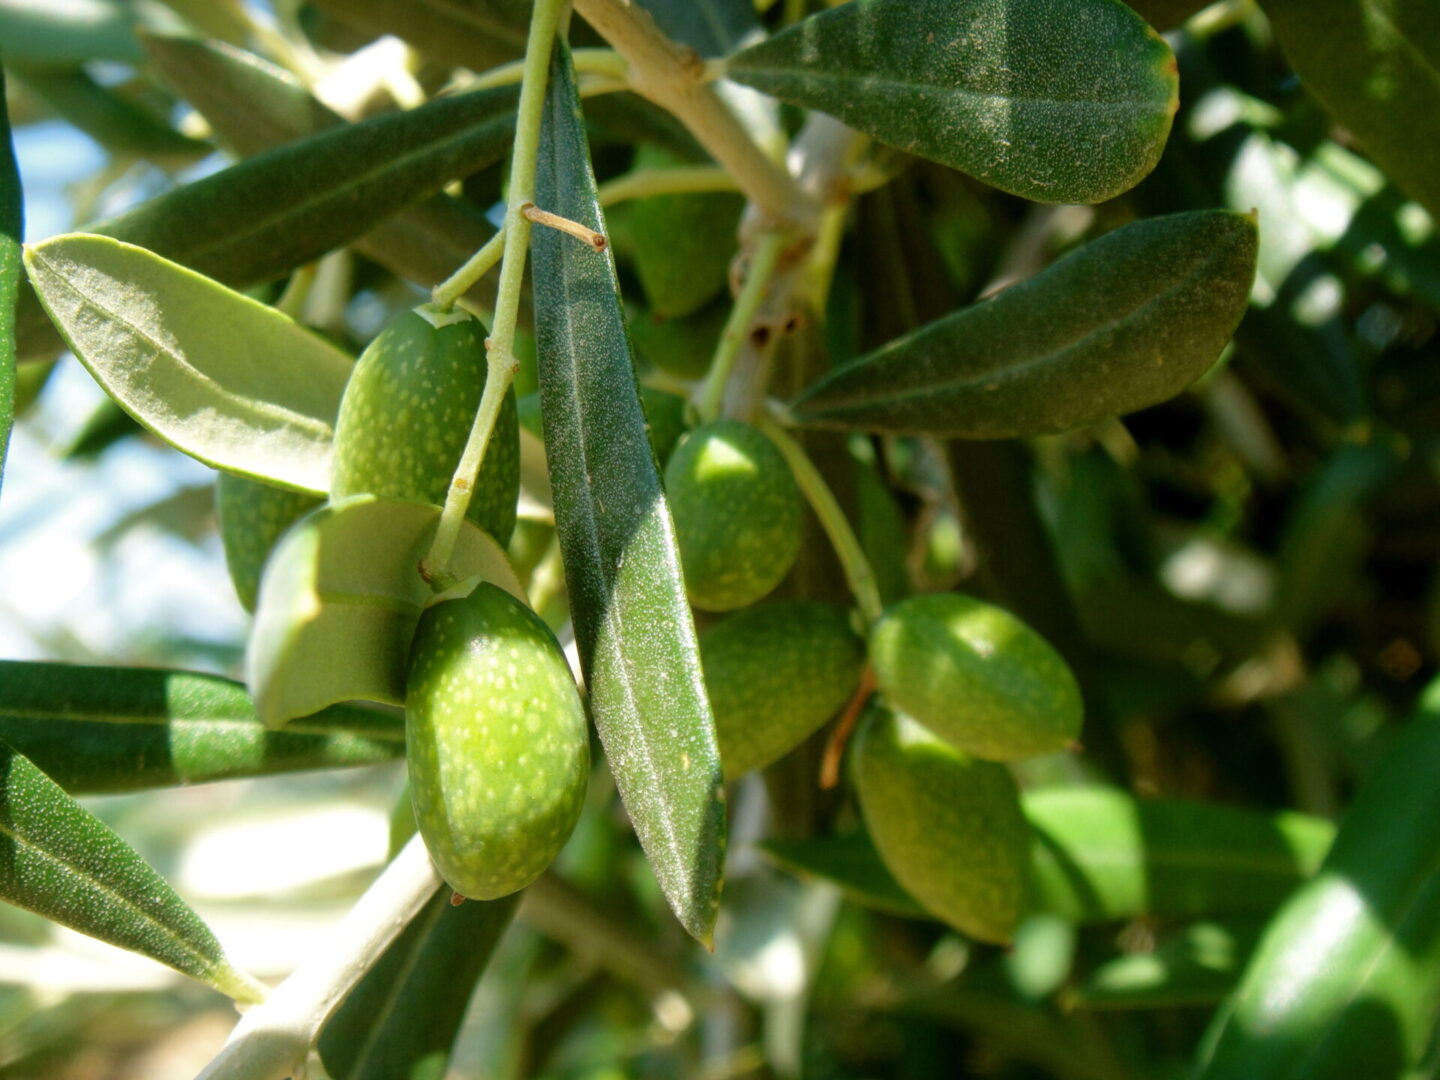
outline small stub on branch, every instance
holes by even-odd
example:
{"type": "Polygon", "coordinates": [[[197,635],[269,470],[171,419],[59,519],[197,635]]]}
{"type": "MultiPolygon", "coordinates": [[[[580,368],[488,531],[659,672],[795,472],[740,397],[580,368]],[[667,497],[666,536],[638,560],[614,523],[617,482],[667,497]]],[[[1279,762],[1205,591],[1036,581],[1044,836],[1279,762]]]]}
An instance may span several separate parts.
{"type": "Polygon", "coordinates": [[[576,238],[592,247],[597,251],[604,251],[608,243],[604,235],[572,220],[538,208],[532,203],[525,203],[521,208],[521,213],[532,223],[553,228],[576,238]]]}

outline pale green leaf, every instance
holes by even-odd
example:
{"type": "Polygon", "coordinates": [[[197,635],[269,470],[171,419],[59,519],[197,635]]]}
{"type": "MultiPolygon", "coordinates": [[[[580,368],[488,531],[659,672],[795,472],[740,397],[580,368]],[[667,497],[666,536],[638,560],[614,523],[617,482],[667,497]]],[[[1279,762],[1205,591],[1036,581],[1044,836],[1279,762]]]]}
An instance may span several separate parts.
{"type": "Polygon", "coordinates": [[[118,403],[159,437],[210,466],[320,494],[328,489],[333,425],[352,362],[345,354],[278,311],[141,248],[96,235],[69,233],[26,248],[25,261],[38,295],[77,356],[118,403]]]}

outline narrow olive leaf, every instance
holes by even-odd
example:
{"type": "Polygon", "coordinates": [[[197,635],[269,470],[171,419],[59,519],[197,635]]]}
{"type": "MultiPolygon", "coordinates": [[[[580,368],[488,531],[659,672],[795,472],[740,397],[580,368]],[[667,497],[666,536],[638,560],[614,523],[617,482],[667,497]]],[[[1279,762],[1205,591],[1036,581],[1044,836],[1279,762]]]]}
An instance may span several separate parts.
{"type": "Polygon", "coordinates": [[[1417,1062],[1430,1039],[1440,998],[1440,791],[1432,781],[1440,764],[1440,679],[1428,686],[1416,715],[1357,795],[1318,874],[1292,897],[1267,928],[1237,990],[1216,1015],[1199,1054],[1196,1080],[1241,1080],[1393,1077],[1417,1062]]]}
{"type": "Polygon", "coordinates": [[[91,234],[66,234],[26,248],[25,263],[41,301],[79,359],[108,393],[128,412],[167,443],[214,467],[321,494],[328,489],[332,434],[340,400],[352,363],[344,353],[281,313],[145,249],[91,234]]]}
{"type": "MultiPolygon", "coordinates": [[[[509,147],[513,132],[515,92],[511,87],[438,99],[414,109],[324,131],[257,156],[152,199],[119,216],[90,226],[91,231],[140,246],[238,289],[274,279],[367,231],[383,218],[439,190],[445,183],[498,162],[509,147]]],[[[54,347],[53,332],[33,305],[21,318],[21,357],[39,355],[54,347]]]]}
{"type": "Polygon", "coordinates": [[[1084,922],[1106,921],[1144,915],[1175,917],[1272,910],[1317,869],[1335,833],[1331,823],[1299,813],[1272,814],[1181,800],[1143,800],[1118,790],[1101,787],[1076,787],[1033,791],[1024,796],[1024,808],[1037,834],[1031,878],[1032,908],[1084,922]]]}
{"type": "MultiPolygon", "coordinates": [[[[410,642],[422,611],[434,594],[417,570],[439,521],[439,507],[359,494],[322,507],[301,519],[282,537],[266,564],[246,655],[246,679],[262,722],[272,729],[342,701],[365,700],[403,706],[410,642]]],[[[523,590],[503,552],[487,534],[465,522],[451,564],[457,578],[487,580],[523,600],[523,590]]]]}
{"type": "Polygon", "coordinates": [[[862,832],[843,835],[810,837],[801,839],[771,838],[758,845],[760,851],[778,865],[797,875],[815,877],[837,886],[855,903],[879,911],[912,918],[929,919],[928,913],[894,878],[885,866],[869,837],[862,832]]]}
{"type": "Polygon", "coordinates": [[[1161,31],[1166,31],[1176,28],[1197,12],[1206,7],[1210,0],[1126,0],[1127,5],[1134,9],[1154,28],[1161,31]]]}
{"type": "Polygon", "coordinates": [[[1180,392],[1214,363],[1245,311],[1255,271],[1257,228],[1251,217],[1226,211],[1198,211],[1134,222],[1092,241],[1040,273],[990,299],[929,324],[820,379],[800,395],[792,408],[797,421],[823,426],[976,439],[1006,438],[1064,431],[1161,402],[1180,392]]]}
{"type": "MultiPolygon", "coordinates": [[[[364,0],[315,0],[315,4],[340,20],[377,34],[392,34],[412,44],[416,50],[444,64],[483,71],[507,61],[519,59],[524,51],[533,4],[529,0],[364,0]]],[[[586,103],[586,118],[592,129],[610,134],[627,145],[652,141],[697,162],[708,157],[672,114],[631,92],[600,94],[586,103]]],[[[604,44],[597,34],[580,19],[571,22],[569,40],[575,46],[604,44]]]]}
{"type": "Polygon", "coordinates": [[[1153,950],[1122,956],[1101,965],[1085,981],[1066,996],[1067,1004],[1091,1010],[1150,1009],[1217,1004],[1234,988],[1260,936],[1264,925],[1252,918],[1222,922],[1204,921],[1188,926],[1174,936],[1160,942],[1153,950]]]}
{"type": "Polygon", "coordinates": [[[1047,203],[1097,203],[1131,188],[1153,169],[1163,150],[1178,103],[1178,72],[1175,57],[1157,33],[1120,0],[856,0],[810,17],[729,59],[727,75],[790,103],[824,111],[883,142],[963,171],[1009,193],[1047,203]]]}
{"type": "MultiPolygon", "coordinates": [[[[592,711],[612,772],[635,829],[670,905],[690,934],[708,943],[717,912],[725,842],[725,817],[721,766],[670,514],[646,430],[612,257],[551,229],[537,228],[532,238],[535,317],[543,425],[557,523],[576,633],[592,711]]],[[[568,49],[561,44],[552,63],[537,173],[536,204],[596,229],[603,229],[568,49]]]]}
{"type": "Polygon", "coordinates": [[[134,63],[142,58],[133,31],[136,15],[134,6],[120,0],[65,0],[64,4],[39,0],[7,0],[0,4],[0,40],[4,42],[5,61],[22,61],[52,64],[76,64],[94,60],[115,60],[134,63]]]}
{"type": "Polygon", "coordinates": [[[1440,218],[1440,7],[1431,0],[1264,0],[1263,5],[1283,52],[1305,86],[1402,188],[1434,215],[1440,218]]]}
{"type": "MultiPolygon", "coordinates": [[[[178,37],[141,34],[148,56],[159,75],[205,118],[220,141],[247,157],[345,123],[344,119],[315,98],[293,75],[253,54],[218,43],[178,37]]],[[[482,212],[465,202],[439,193],[383,219],[351,243],[355,249],[400,276],[429,288],[449,275],[496,232],[482,212]]]]}
{"type": "MultiPolygon", "coordinates": [[[[1103,786],[1035,790],[1022,796],[1022,806],[1037,834],[1031,861],[1029,912],[1055,914],[1081,924],[1141,917],[1189,917],[1274,909],[1319,866],[1335,830],[1324,820],[1298,814],[1275,815],[1177,800],[1144,800],[1103,786]]],[[[785,868],[831,881],[859,904],[891,913],[923,917],[923,910],[889,874],[867,834],[856,833],[843,836],[766,841],[760,849],[785,868]]]]}
{"type": "Polygon", "coordinates": [[[661,30],[674,40],[694,48],[701,56],[709,58],[720,57],[739,49],[749,38],[760,36],[761,31],[753,3],[748,0],[641,0],[641,6],[648,10],[661,30]]]}
{"type": "Polygon", "coordinates": [[[124,840],[76,802],[22,754],[0,742],[0,899],[122,948],[138,952],[208,984],[241,1002],[262,1000],[265,988],[230,964],[210,930],[161,877],[124,840]]]}
{"type": "Polygon", "coordinates": [[[340,705],[291,725],[283,734],[269,731],[261,724],[245,688],[229,679],[189,672],[0,660],[0,739],[17,749],[71,794],[105,794],[241,777],[261,776],[307,769],[369,765],[402,756],[405,730],[398,716],[340,705]]]}
{"type": "Polygon", "coordinates": [[[317,1046],[326,1071],[335,1080],[434,1080],[444,1075],[451,1048],[464,1017],[471,992],[510,923],[523,892],[492,901],[468,901],[456,907],[451,904],[451,889],[443,887],[371,968],[322,1031],[317,1046]]]}
{"type": "Polygon", "coordinates": [[[41,66],[16,66],[12,69],[17,81],[73,126],[89,135],[112,153],[146,158],[164,166],[182,166],[208,154],[213,148],[207,141],[183,135],[152,113],[98,82],[82,69],[53,69],[41,66]]]}
{"type": "Polygon", "coordinates": [[[23,236],[23,200],[20,179],[13,148],[6,104],[4,73],[0,69],[0,480],[2,480],[12,426],[17,404],[17,379],[15,322],[19,284],[23,275],[21,247],[23,236]]]}

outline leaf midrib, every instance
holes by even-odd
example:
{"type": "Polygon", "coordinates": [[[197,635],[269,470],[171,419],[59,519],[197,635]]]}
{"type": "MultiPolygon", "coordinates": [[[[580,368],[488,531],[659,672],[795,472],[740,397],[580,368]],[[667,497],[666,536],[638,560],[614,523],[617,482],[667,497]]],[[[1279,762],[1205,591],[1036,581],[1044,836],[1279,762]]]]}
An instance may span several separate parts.
{"type": "MultiPolygon", "coordinates": [[[[171,350],[119,312],[103,306],[80,291],[47,255],[44,245],[30,249],[32,260],[42,264],[53,281],[75,297],[80,308],[122,326],[141,342],[150,347],[156,357],[167,356],[224,402],[237,405],[246,402],[246,408],[239,411],[273,421],[277,420],[318,444],[327,444],[333,436],[333,427],[321,420],[254,398],[238,394],[225,388],[213,377],[194,365],[184,354],[171,350]]],[[[152,358],[146,362],[146,369],[154,366],[152,358]]]]}
{"type": "MultiPolygon", "coordinates": [[[[921,386],[901,389],[887,395],[865,395],[857,401],[854,396],[832,405],[813,408],[803,402],[799,403],[798,414],[842,411],[856,408],[869,409],[900,404],[912,399],[965,390],[974,384],[1014,382],[1044,366],[1061,363],[1092,340],[1119,325],[1127,323],[1151,306],[1167,300],[1177,293],[1190,287],[1203,272],[1222,258],[1220,253],[1211,253],[1195,263],[1193,272],[1162,292],[1153,294],[1123,313],[1053,349],[1042,352],[1024,361],[991,370],[983,375],[971,373],[943,381],[930,381],[921,386]]],[[[883,359],[886,353],[879,353],[875,359],[883,359]]]]}
{"type": "Polygon", "coordinates": [[[0,835],[10,836],[19,847],[69,872],[70,876],[89,886],[93,891],[111,899],[137,916],[140,921],[153,927],[188,955],[201,961],[199,968],[207,977],[226,966],[222,956],[209,957],[192,945],[176,931],[137,905],[133,900],[106,884],[86,875],[73,865],[39,846],[7,823],[0,821],[0,835]]]}

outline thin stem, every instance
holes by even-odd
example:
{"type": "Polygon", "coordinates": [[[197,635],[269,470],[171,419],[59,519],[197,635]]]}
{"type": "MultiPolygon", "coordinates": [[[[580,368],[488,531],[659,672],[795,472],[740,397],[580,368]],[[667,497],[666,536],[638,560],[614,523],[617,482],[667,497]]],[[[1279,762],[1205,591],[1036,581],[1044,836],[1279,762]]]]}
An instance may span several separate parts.
{"type": "Polygon", "coordinates": [[[598,191],[600,205],[607,207],[627,200],[658,195],[738,191],[738,184],[725,170],[716,166],[693,166],[661,169],[642,169],[618,177],[601,185],[598,191]]]}
{"type": "Polygon", "coordinates": [[[245,1014],[218,1055],[209,1064],[196,1080],[283,1080],[301,1068],[320,1030],[353,987],[442,884],[419,835],[414,836],[338,925],[325,950],[299,967],[261,1004],[245,1014]]]}
{"type": "Polygon", "coordinates": [[[743,286],[727,321],[699,399],[698,408],[701,419],[708,422],[720,415],[730,377],[737,357],[752,331],[752,324],[774,276],[787,240],[786,234],[773,231],[762,235],[748,270],[743,286]]]}
{"type": "Polygon", "coordinates": [[[499,262],[504,246],[504,229],[493,236],[468,260],[446,280],[436,285],[432,291],[432,303],[439,311],[448,312],[454,307],[455,302],[499,262]]]}
{"type": "MultiPolygon", "coordinates": [[[[577,74],[596,74],[621,83],[627,83],[628,65],[624,58],[612,49],[592,48],[572,49],[572,63],[577,74]]],[[[465,85],[467,90],[481,90],[516,84],[523,81],[526,61],[523,59],[496,66],[480,74],[465,85]]]]}
{"type": "Polygon", "coordinates": [[[772,226],[797,225],[807,230],[816,210],[812,201],[783,167],[765,154],[706,79],[705,66],[694,52],[681,47],[662,33],[648,13],[632,0],[575,0],[575,9],[630,63],[629,83],[635,91],[675,115],[734,180],[772,226]]]}
{"type": "Polygon", "coordinates": [[[528,202],[521,210],[525,217],[533,224],[542,225],[570,235],[597,251],[604,251],[607,246],[605,235],[571,219],[543,210],[528,202]]]}
{"type": "Polygon", "coordinates": [[[422,573],[432,582],[444,585],[449,577],[449,566],[493,428],[518,367],[513,351],[527,253],[532,225],[522,209],[533,200],[548,69],[557,28],[569,0],[535,0],[529,32],[512,157],[501,266],[492,331],[486,340],[487,375],[479,409],[462,456],[451,483],[432,545],[422,564],[422,573]]]}
{"type": "Polygon", "coordinates": [[[838,502],[821,475],[799,444],[782,427],[767,416],[761,416],[757,424],[786,458],[798,486],[813,510],[831,542],[862,615],[867,623],[872,623],[884,613],[873,571],[858,539],[838,502]]]}

